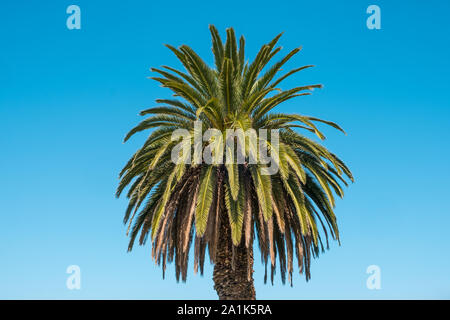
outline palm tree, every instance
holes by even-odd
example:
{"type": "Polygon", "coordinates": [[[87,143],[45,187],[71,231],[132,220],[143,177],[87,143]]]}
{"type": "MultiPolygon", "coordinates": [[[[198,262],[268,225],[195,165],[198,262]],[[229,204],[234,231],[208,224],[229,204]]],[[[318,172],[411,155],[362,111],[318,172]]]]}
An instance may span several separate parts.
{"type": "MultiPolygon", "coordinates": [[[[288,77],[312,65],[302,66],[276,78],[283,65],[301,49],[297,48],[269,67],[269,62],[282,49],[276,46],[281,34],[262,47],[251,64],[245,61],[245,39],[241,37],[238,44],[233,28],[228,28],[225,44],[214,26],[210,26],[216,68],[210,68],[187,44],[177,48],[167,45],[184,66],[185,72],[168,66],[150,69],[159,75],[152,78],[174,93],[175,99],[157,99],[158,106],[142,111],[141,116],[151,115],[126,134],[125,141],[138,132],[153,129],[143,145],[121,170],[117,197],[130,185],[127,195],[129,202],[124,219],[130,239],[128,250],[131,251],[137,237],[142,246],[150,236],[152,244],[152,256],[158,265],[162,264],[163,276],[168,262],[175,262],[176,279],[186,281],[189,253],[192,242],[194,249],[194,273],[203,272],[206,250],[213,266],[214,287],[220,299],[255,299],[253,276],[253,243],[257,237],[262,260],[266,267],[265,283],[267,279],[267,266],[270,260],[272,283],[277,262],[283,284],[287,277],[292,286],[293,261],[295,255],[299,270],[309,280],[311,257],[316,258],[328,245],[328,236],[339,242],[339,230],[333,209],[335,205],[334,195],[343,196],[342,184],[347,185],[345,178],[353,179],[351,172],[339,158],[320,144],[296,131],[307,130],[321,139],[325,138],[315,124],[319,122],[344,131],[335,123],[308,116],[271,112],[275,107],[289,99],[310,94],[311,89],[322,87],[318,84],[297,87],[282,91],[278,86],[288,77]],[[276,156],[278,171],[273,174],[264,174],[265,162],[249,163],[249,159],[253,146],[249,143],[244,146],[245,163],[227,162],[215,163],[195,162],[182,153],[183,161],[171,161],[172,151],[179,142],[172,134],[179,128],[194,134],[196,121],[201,121],[201,134],[212,127],[223,133],[227,129],[258,130],[257,140],[268,148],[270,155],[276,156]],[[276,130],[280,139],[276,149],[270,140],[261,136],[259,129],[276,130]]],[[[214,155],[227,154],[234,160],[234,152],[225,147],[214,155]]],[[[197,146],[203,152],[209,141],[202,141],[197,146]]]]}

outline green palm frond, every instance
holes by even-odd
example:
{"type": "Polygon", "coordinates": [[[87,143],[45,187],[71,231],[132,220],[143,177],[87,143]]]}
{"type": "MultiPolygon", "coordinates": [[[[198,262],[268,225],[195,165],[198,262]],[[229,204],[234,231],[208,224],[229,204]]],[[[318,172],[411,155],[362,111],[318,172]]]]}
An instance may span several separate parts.
{"type": "Polygon", "coordinates": [[[202,169],[202,174],[200,180],[200,186],[195,213],[196,229],[197,233],[201,236],[205,233],[208,217],[209,212],[212,204],[214,187],[216,182],[216,171],[213,166],[209,166],[202,169]]]}

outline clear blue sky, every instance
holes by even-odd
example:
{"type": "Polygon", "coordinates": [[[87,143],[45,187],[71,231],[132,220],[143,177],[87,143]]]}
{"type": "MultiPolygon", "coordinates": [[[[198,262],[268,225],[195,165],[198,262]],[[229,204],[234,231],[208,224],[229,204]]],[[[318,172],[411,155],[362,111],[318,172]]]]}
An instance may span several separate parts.
{"type": "Polygon", "coordinates": [[[258,299],[337,299],[450,298],[450,210],[447,202],[449,194],[450,86],[449,1],[229,1],[225,3],[214,1],[17,1],[2,1],[0,12],[0,167],[2,171],[0,189],[0,298],[79,299],[216,299],[212,281],[212,267],[207,265],[204,278],[190,271],[187,284],[175,282],[173,265],[169,266],[166,279],[162,280],[161,271],[150,258],[150,246],[135,248],[131,254],[126,252],[128,241],[122,221],[126,200],[114,198],[118,172],[146,136],[141,135],[122,145],[124,134],[140,120],[138,111],[154,105],[155,98],[169,97],[169,92],[148,79],[149,68],[164,65],[180,66],[164,43],[175,45],[188,44],[212,64],[208,24],[215,24],[222,33],[230,26],[246,37],[248,58],[253,58],[260,46],[281,31],[286,31],[281,42],[286,51],[302,44],[304,50],[289,63],[289,68],[312,63],[318,67],[302,72],[285,83],[285,88],[299,84],[323,83],[325,87],[310,96],[287,103],[282,111],[312,115],[335,121],[346,129],[348,136],[329,130],[325,145],[341,156],[353,170],[356,180],[336,206],[343,246],[334,245],[312,265],[312,279],[308,283],[296,274],[293,287],[283,286],[277,277],[274,285],[263,285],[263,270],[257,258],[255,278],[258,299]],[[366,28],[366,7],[375,3],[381,7],[381,31],[366,28]],[[81,7],[81,30],[68,30],[66,9],[71,3],[81,7]],[[366,268],[374,264],[381,268],[381,290],[368,290],[366,268]],[[81,269],[81,290],[67,290],[68,265],[79,265],[81,269]]]}

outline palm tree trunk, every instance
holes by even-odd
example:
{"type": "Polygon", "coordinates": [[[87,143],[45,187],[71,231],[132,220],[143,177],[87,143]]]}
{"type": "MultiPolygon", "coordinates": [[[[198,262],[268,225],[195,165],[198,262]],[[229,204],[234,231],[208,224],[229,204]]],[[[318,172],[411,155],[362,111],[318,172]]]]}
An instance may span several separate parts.
{"type": "Polygon", "coordinates": [[[253,277],[253,249],[251,244],[248,249],[245,246],[245,241],[241,241],[241,244],[233,249],[231,237],[231,230],[226,213],[222,217],[222,223],[220,224],[218,244],[213,275],[214,285],[214,289],[216,290],[220,300],[255,300],[255,293],[253,277]]]}

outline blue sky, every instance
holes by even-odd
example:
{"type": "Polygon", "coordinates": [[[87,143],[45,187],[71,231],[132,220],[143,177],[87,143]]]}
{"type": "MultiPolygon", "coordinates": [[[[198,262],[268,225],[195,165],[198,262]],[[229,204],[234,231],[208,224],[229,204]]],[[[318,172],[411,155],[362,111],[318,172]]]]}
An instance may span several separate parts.
{"type": "Polygon", "coordinates": [[[448,204],[450,169],[448,164],[450,131],[450,55],[448,14],[450,6],[446,1],[257,1],[229,1],[225,4],[212,1],[138,1],[114,3],[110,1],[17,1],[2,1],[0,13],[0,134],[2,181],[0,185],[0,299],[216,299],[212,281],[212,266],[206,265],[204,278],[190,271],[187,283],[176,283],[172,264],[164,281],[150,257],[150,246],[136,247],[131,254],[126,252],[127,242],[122,219],[127,200],[114,198],[118,172],[146,136],[140,135],[122,145],[124,134],[140,120],[138,111],[154,105],[154,99],[167,97],[171,94],[148,78],[149,68],[164,65],[181,66],[163,43],[175,45],[188,44],[211,64],[212,58],[208,24],[215,24],[222,34],[230,26],[246,37],[248,58],[253,58],[260,46],[282,31],[286,32],[280,42],[287,51],[302,44],[303,50],[287,66],[317,65],[285,82],[284,88],[302,84],[322,83],[325,87],[311,95],[285,104],[282,110],[320,117],[338,122],[348,132],[347,136],[327,129],[326,146],[341,156],[352,169],[357,181],[347,189],[345,198],[336,204],[343,245],[335,245],[312,264],[312,278],[308,283],[296,274],[293,287],[283,286],[277,277],[273,286],[263,284],[263,269],[256,258],[255,285],[259,299],[450,299],[450,231],[450,210],[448,204]],[[366,267],[377,264],[381,270],[381,290],[369,290],[366,286],[366,267]],[[66,9],[71,3],[81,7],[81,30],[68,30],[66,9]],[[366,9],[371,3],[381,7],[381,30],[368,30],[366,9]],[[66,269],[70,264],[81,267],[81,290],[68,290],[66,269]]]}

